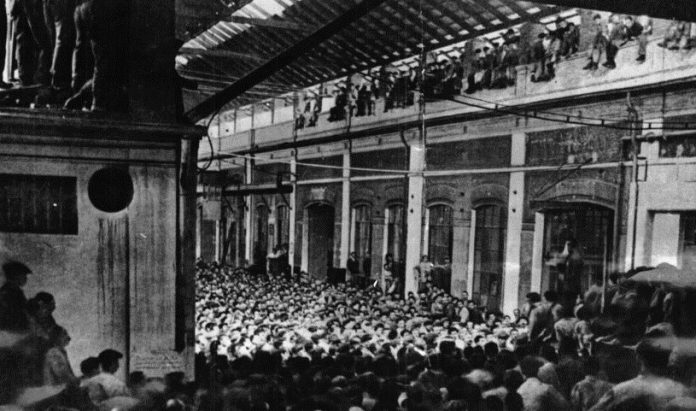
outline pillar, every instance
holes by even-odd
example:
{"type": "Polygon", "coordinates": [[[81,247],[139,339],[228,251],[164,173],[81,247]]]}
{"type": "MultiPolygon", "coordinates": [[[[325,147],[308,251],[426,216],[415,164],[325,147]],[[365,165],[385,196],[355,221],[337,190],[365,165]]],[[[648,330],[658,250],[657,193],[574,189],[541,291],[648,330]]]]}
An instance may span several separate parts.
{"type": "MultiPolygon", "coordinates": [[[[253,230],[252,225],[254,209],[253,208],[253,196],[251,194],[245,198],[245,206],[246,210],[244,223],[246,231],[245,240],[245,258],[249,264],[253,263],[252,259],[253,241],[253,230]]],[[[252,180],[253,160],[248,158],[245,163],[245,184],[251,184],[252,180]]]]}
{"type": "Polygon", "coordinates": [[[297,196],[296,161],[293,157],[290,164],[290,179],[293,189],[289,199],[289,233],[288,256],[288,260],[292,270],[294,270],[295,262],[296,227],[296,210],[297,196]]]}
{"type": "MultiPolygon", "coordinates": [[[[503,312],[510,315],[518,305],[521,261],[520,257],[522,234],[522,218],[523,217],[525,172],[513,172],[510,175],[509,190],[507,232],[503,284],[503,312]]],[[[511,166],[518,166],[524,165],[525,159],[526,137],[524,133],[515,133],[512,135],[511,166]]]]}
{"type": "Polygon", "coordinates": [[[409,166],[407,214],[406,252],[405,271],[405,293],[413,292],[417,293],[417,282],[413,273],[414,269],[420,263],[421,249],[423,210],[424,180],[425,152],[425,147],[422,143],[410,146],[410,159],[409,166]]]}
{"type": "MultiPolygon", "coordinates": [[[[181,195],[180,199],[181,209],[178,229],[180,233],[178,274],[176,280],[176,312],[175,323],[176,329],[175,348],[179,351],[185,351],[192,355],[195,342],[195,255],[196,251],[195,240],[197,228],[197,172],[196,174],[199,140],[193,138],[182,142],[181,195]]],[[[194,374],[192,357],[187,363],[186,374],[188,378],[193,378],[194,374]]]]}
{"type": "MultiPolygon", "coordinates": [[[[223,228],[221,222],[222,224],[222,219],[215,219],[215,237],[214,241],[215,241],[214,245],[215,249],[215,261],[220,262],[221,258],[222,242],[223,241],[222,236],[222,232],[223,228]]],[[[219,206],[222,208],[222,205],[219,206]]]]}
{"type": "Polygon", "coordinates": [[[346,269],[350,251],[351,218],[350,195],[350,153],[348,152],[343,154],[342,204],[341,207],[341,227],[340,254],[339,267],[346,269]]]}
{"type": "Polygon", "coordinates": [[[471,219],[469,235],[468,253],[467,270],[467,277],[466,290],[470,298],[472,298],[473,292],[474,273],[475,265],[475,242],[476,224],[477,218],[476,213],[477,213],[476,209],[471,209],[471,219]]]}
{"type": "Polygon", "coordinates": [[[545,213],[536,212],[535,215],[534,229],[533,246],[532,263],[530,287],[530,291],[540,293],[541,291],[544,257],[543,243],[544,239],[545,221],[545,213]]]}

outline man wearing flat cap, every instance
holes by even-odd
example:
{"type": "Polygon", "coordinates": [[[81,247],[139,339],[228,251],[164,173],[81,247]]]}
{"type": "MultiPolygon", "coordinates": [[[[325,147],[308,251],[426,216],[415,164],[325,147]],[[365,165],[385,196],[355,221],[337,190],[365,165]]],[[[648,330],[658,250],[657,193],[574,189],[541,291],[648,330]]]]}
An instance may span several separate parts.
{"type": "Polygon", "coordinates": [[[126,397],[130,396],[129,391],[125,384],[114,375],[119,369],[119,361],[124,355],[114,349],[106,349],[99,354],[98,358],[101,370],[101,372],[83,383],[88,387],[89,396],[93,403],[97,405],[110,398],[117,397],[126,397]]]}
{"type": "Polygon", "coordinates": [[[27,300],[22,289],[26,284],[28,274],[31,274],[31,270],[24,264],[16,261],[10,261],[5,263],[2,267],[4,274],[5,282],[0,289],[0,330],[19,332],[26,332],[29,328],[29,322],[27,314],[27,300]]]}

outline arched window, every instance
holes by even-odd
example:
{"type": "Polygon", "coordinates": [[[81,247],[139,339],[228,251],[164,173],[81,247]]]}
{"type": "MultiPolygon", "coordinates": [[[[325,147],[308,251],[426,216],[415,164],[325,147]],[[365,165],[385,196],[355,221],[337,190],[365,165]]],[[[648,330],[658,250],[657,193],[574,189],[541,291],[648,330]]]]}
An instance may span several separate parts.
{"type": "Polygon", "coordinates": [[[277,232],[276,245],[289,244],[289,207],[285,205],[281,205],[277,207],[277,232]]]}
{"type": "Polygon", "coordinates": [[[354,236],[353,251],[357,253],[358,258],[361,262],[361,270],[366,273],[370,274],[370,263],[372,252],[372,232],[371,207],[367,205],[359,205],[353,208],[354,218],[354,236]]]}
{"type": "Polygon", "coordinates": [[[505,236],[507,220],[506,208],[500,205],[484,205],[475,209],[475,230],[472,299],[479,301],[481,305],[493,309],[499,309],[503,273],[505,236]]]}
{"type": "Polygon", "coordinates": [[[434,264],[439,265],[443,265],[447,263],[451,263],[453,239],[453,221],[452,216],[453,212],[452,207],[442,204],[438,204],[429,207],[429,233],[428,246],[430,261],[434,264]]]}

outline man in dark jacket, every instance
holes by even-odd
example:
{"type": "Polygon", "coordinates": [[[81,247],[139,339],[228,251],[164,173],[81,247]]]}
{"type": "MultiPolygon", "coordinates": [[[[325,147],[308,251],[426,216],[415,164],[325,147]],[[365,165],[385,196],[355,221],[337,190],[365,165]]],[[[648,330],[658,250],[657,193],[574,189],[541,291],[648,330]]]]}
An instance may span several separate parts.
{"type": "Polygon", "coordinates": [[[624,43],[635,39],[639,39],[639,48],[637,61],[641,63],[645,61],[646,47],[643,43],[643,35],[644,28],[638,21],[634,21],[633,16],[624,16],[622,23],[622,34],[624,39],[624,43]]]}
{"type": "Polygon", "coordinates": [[[27,277],[32,271],[25,265],[15,261],[11,261],[6,263],[2,266],[6,281],[4,285],[0,288],[0,330],[19,332],[25,332],[29,330],[29,322],[27,314],[27,300],[22,289],[27,283],[27,277]]]}
{"type": "Polygon", "coordinates": [[[350,275],[352,281],[360,284],[359,276],[361,276],[360,267],[360,263],[357,255],[355,252],[351,252],[347,264],[348,271],[350,275]]]}

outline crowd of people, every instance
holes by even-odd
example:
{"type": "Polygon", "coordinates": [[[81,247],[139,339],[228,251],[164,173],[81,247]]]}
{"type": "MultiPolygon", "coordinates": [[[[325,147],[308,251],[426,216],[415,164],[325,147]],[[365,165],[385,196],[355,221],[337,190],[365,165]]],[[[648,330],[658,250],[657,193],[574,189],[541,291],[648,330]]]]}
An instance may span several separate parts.
{"type": "MultiPolygon", "coordinates": [[[[555,78],[558,63],[577,54],[580,47],[580,29],[573,20],[560,18],[546,25],[538,24],[537,35],[526,44],[522,44],[520,34],[510,29],[494,40],[480,38],[473,41],[474,47],[471,53],[462,48],[458,57],[431,55],[427,60],[422,83],[423,93],[426,99],[446,99],[463,94],[472,94],[485,89],[505,88],[516,85],[518,65],[531,65],[530,82],[546,82],[555,78]]],[[[419,68],[396,69],[382,66],[379,70],[356,83],[347,82],[333,89],[334,105],[330,110],[328,122],[342,121],[348,118],[377,115],[377,100],[383,101],[383,112],[413,106],[416,102],[416,92],[421,87],[419,68]]],[[[636,60],[639,65],[646,61],[648,41],[653,34],[653,21],[650,17],[613,14],[607,17],[599,14],[593,16],[592,27],[593,33],[586,70],[595,71],[600,65],[610,70],[616,68],[616,59],[621,47],[634,42],[638,45],[636,60]]],[[[696,24],[679,21],[673,21],[658,46],[673,50],[688,50],[696,45],[696,24]]],[[[321,110],[321,104],[307,100],[305,110],[296,116],[296,129],[316,126],[321,110]]]]}
{"type": "Polygon", "coordinates": [[[1,266],[5,281],[0,289],[0,410],[67,411],[185,410],[184,401],[180,398],[195,398],[196,384],[186,383],[182,372],[169,373],[165,378],[149,378],[137,370],[131,372],[127,381],[122,381],[118,376],[124,354],[109,347],[96,355],[81,360],[79,374],[74,371],[66,349],[71,341],[68,331],[56,322],[53,316],[57,305],[54,296],[42,290],[30,299],[26,298],[23,289],[32,273],[25,264],[15,261],[8,261],[1,266]]]}
{"type": "MultiPolygon", "coordinates": [[[[16,87],[23,89],[37,87],[32,101],[22,103],[32,103],[39,108],[44,106],[94,110],[123,111],[127,109],[126,81],[127,71],[127,32],[129,19],[127,3],[120,0],[109,1],[97,0],[10,0],[1,4],[14,29],[7,30],[7,20],[1,17],[0,34],[0,61],[5,61],[7,33],[13,33],[10,44],[14,45],[9,72],[17,71],[19,81],[15,84],[0,82],[0,88],[9,89],[16,87]]],[[[17,103],[17,94],[5,94],[0,104],[13,105],[17,103]]]]}
{"type": "Polygon", "coordinates": [[[7,262],[2,267],[6,283],[0,288],[0,405],[1,409],[66,410],[347,410],[352,411],[405,410],[548,411],[563,410],[693,410],[696,405],[696,349],[684,320],[694,323],[689,311],[694,292],[635,282],[628,276],[613,274],[605,291],[594,285],[581,297],[569,292],[528,293],[525,304],[507,315],[470,299],[466,292],[454,297],[427,280],[416,293],[383,292],[379,285],[348,281],[331,284],[302,272],[293,276],[284,266],[266,273],[199,262],[196,275],[196,379],[187,383],[182,372],[169,373],[165,378],[151,378],[134,369],[124,382],[117,377],[123,354],[110,348],[80,361],[80,376],[72,370],[66,349],[71,337],[52,317],[57,305],[52,295],[44,291],[27,300],[22,290],[32,271],[23,263],[7,262]]]}
{"type": "Polygon", "coordinates": [[[197,381],[209,389],[206,398],[212,408],[240,410],[488,410],[672,410],[695,409],[696,351],[689,340],[679,339],[674,301],[680,301],[673,290],[637,284],[614,275],[605,295],[594,286],[581,298],[548,290],[543,296],[530,292],[524,305],[508,315],[480,306],[465,293],[455,297],[428,282],[418,292],[405,295],[384,293],[378,285],[355,282],[331,284],[302,273],[297,275],[253,274],[244,269],[200,264],[197,276],[197,381]],[[598,293],[607,299],[604,315],[598,293]]]}

